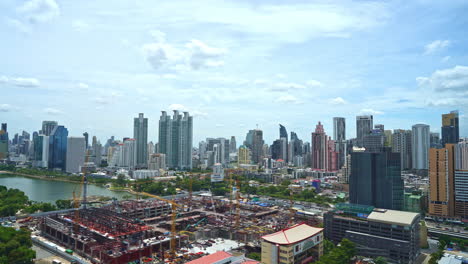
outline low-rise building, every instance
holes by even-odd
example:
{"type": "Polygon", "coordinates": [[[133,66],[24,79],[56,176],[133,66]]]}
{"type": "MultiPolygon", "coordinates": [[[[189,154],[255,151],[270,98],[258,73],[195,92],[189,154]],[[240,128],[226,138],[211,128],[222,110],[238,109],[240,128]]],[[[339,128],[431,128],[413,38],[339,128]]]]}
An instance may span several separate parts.
{"type": "Polygon", "coordinates": [[[262,251],[261,253],[262,259],[261,263],[266,264],[284,264],[309,263],[316,261],[323,255],[323,228],[318,228],[310,226],[306,224],[299,224],[272,234],[266,235],[262,237],[262,251]]]}
{"type": "Polygon", "coordinates": [[[419,213],[382,209],[377,209],[372,206],[349,204],[337,204],[334,211],[324,213],[325,237],[335,243],[339,243],[345,237],[356,244],[358,255],[372,257],[382,256],[389,260],[389,262],[414,264],[420,252],[420,222],[421,218],[419,213]]]}

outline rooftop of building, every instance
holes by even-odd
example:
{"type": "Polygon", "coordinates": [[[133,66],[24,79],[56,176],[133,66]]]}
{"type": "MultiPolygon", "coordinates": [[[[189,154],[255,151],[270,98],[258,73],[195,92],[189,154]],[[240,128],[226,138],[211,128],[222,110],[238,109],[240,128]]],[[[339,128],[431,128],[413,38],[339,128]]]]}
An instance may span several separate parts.
{"type": "Polygon", "coordinates": [[[411,225],[414,221],[419,215],[418,213],[402,211],[382,209],[375,209],[367,218],[367,220],[385,223],[390,224],[394,224],[407,226],[411,225]]]}
{"type": "Polygon", "coordinates": [[[223,260],[227,258],[232,257],[232,254],[229,253],[224,251],[218,251],[218,252],[208,255],[192,261],[186,263],[189,264],[208,264],[215,263],[219,261],[223,260]]]}
{"type": "Polygon", "coordinates": [[[261,238],[266,241],[272,243],[286,245],[297,243],[318,234],[323,231],[323,228],[318,228],[310,226],[306,224],[299,224],[288,228],[272,234],[266,235],[261,238]]]}

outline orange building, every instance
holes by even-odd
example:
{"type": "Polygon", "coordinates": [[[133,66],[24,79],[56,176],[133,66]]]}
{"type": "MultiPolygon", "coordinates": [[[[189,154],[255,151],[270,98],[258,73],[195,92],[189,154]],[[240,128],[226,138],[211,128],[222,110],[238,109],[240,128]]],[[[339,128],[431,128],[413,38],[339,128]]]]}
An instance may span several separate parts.
{"type": "Polygon", "coordinates": [[[431,148],[429,151],[429,182],[430,186],[429,191],[429,214],[434,216],[443,217],[453,217],[454,215],[455,200],[454,173],[455,169],[454,144],[446,144],[445,148],[431,148]]]}

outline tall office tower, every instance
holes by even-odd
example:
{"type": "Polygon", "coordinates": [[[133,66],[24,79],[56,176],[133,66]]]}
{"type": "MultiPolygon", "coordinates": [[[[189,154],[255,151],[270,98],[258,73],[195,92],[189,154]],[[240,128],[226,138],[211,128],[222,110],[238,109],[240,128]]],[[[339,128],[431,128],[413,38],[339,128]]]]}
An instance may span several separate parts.
{"type": "Polygon", "coordinates": [[[27,131],[22,131],[22,136],[23,140],[30,140],[30,133],[26,132],[27,131]]]}
{"type": "Polygon", "coordinates": [[[412,130],[395,129],[392,136],[392,152],[400,153],[401,161],[401,166],[402,170],[408,170],[412,169],[412,130]]]}
{"type": "Polygon", "coordinates": [[[124,141],[124,144],[122,150],[122,160],[121,165],[122,167],[126,167],[130,169],[134,169],[137,164],[136,162],[137,158],[136,144],[136,140],[134,139],[128,139],[124,141]]]}
{"type": "Polygon", "coordinates": [[[262,154],[263,158],[265,158],[270,157],[271,159],[270,153],[270,149],[268,145],[269,144],[263,144],[262,150],[262,154]]]}
{"type": "Polygon", "coordinates": [[[264,147],[263,132],[263,131],[259,129],[254,129],[256,130],[251,130],[252,132],[252,147],[251,145],[252,160],[254,164],[257,164],[261,162],[263,156],[265,155],[263,145],[264,147]]]}
{"type": "Polygon", "coordinates": [[[33,137],[33,142],[34,154],[32,158],[33,160],[32,165],[35,167],[42,167],[43,147],[44,139],[44,135],[38,135],[33,137]]]}
{"type": "Polygon", "coordinates": [[[370,133],[373,127],[373,116],[371,115],[366,115],[362,116],[357,116],[356,119],[356,136],[357,134],[356,146],[361,147],[363,147],[363,141],[364,137],[370,133]]]}
{"type": "MultiPolygon", "coordinates": [[[[92,145],[93,151],[93,160],[94,164],[98,167],[101,166],[102,158],[102,146],[100,142],[99,141],[95,141],[93,140],[93,147],[92,145]]],[[[95,137],[92,138],[94,139],[95,137]]]]}
{"type": "Polygon", "coordinates": [[[53,130],[58,124],[56,121],[43,121],[42,124],[42,134],[47,135],[45,136],[50,136],[50,135],[53,130]]]}
{"type": "Polygon", "coordinates": [[[59,169],[66,170],[66,162],[67,144],[68,130],[64,126],[60,125],[61,126],[55,126],[51,133],[49,137],[49,146],[48,165],[49,169],[59,169]]]}
{"type": "Polygon", "coordinates": [[[111,167],[118,167],[122,165],[122,156],[123,148],[124,144],[117,144],[117,145],[113,147],[112,156],[109,156],[110,152],[108,152],[108,166],[111,167]]]}
{"type": "Polygon", "coordinates": [[[454,157],[454,144],[446,144],[445,148],[435,149],[437,148],[430,148],[429,153],[429,214],[434,216],[445,217],[450,217],[454,216],[454,200],[455,196],[454,179],[455,160],[454,157]]]}
{"type": "Polygon", "coordinates": [[[237,147],[236,140],[235,136],[231,136],[229,148],[229,153],[236,153],[237,151],[237,147]]]}
{"type": "Polygon", "coordinates": [[[398,210],[402,210],[404,198],[404,183],[401,176],[400,157],[400,153],[392,153],[388,151],[382,152],[355,152],[351,153],[351,173],[349,177],[350,199],[350,203],[374,206],[380,208],[398,210]]]}
{"type": "Polygon", "coordinates": [[[328,147],[327,152],[328,158],[327,156],[328,161],[328,165],[327,170],[330,171],[336,171],[340,168],[338,168],[338,164],[339,154],[335,149],[336,142],[329,137],[328,142],[328,147]]]}
{"type": "Polygon", "coordinates": [[[42,138],[42,162],[37,164],[39,164],[39,167],[47,168],[49,163],[49,146],[50,148],[49,140],[49,136],[41,135],[40,138],[42,138]]]}
{"type": "Polygon", "coordinates": [[[463,219],[468,219],[468,142],[464,141],[466,142],[461,142],[455,145],[455,215],[460,217],[463,219]]]}
{"type": "Polygon", "coordinates": [[[150,156],[150,155],[155,153],[155,146],[153,142],[151,141],[147,144],[148,156],[150,156]]]}
{"type": "Polygon", "coordinates": [[[334,136],[333,139],[337,142],[346,140],[346,129],[345,118],[343,117],[334,117],[333,120],[334,131],[333,129],[334,136]]]}
{"type": "Polygon", "coordinates": [[[420,170],[428,170],[428,155],[430,143],[430,129],[429,125],[421,124],[417,124],[412,126],[412,165],[413,169],[420,170]]]}
{"type": "Polygon", "coordinates": [[[384,146],[386,147],[390,147],[391,149],[392,145],[392,130],[384,130],[385,140],[384,146]]]}
{"type": "Polygon", "coordinates": [[[89,146],[89,134],[86,132],[84,132],[83,135],[85,139],[85,146],[87,150],[89,146]]]}
{"type": "Polygon", "coordinates": [[[281,160],[285,161],[287,160],[286,156],[287,151],[286,149],[287,147],[286,142],[286,138],[282,138],[275,140],[271,146],[270,150],[272,159],[278,160],[282,159],[281,160]]]}
{"type": "Polygon", "coordinates": [[[206,159],[207,143],[205,141],[201,141],[199,144],[199,159],[202,160],[206,159]]]}
{"type": "Polygon", "coordinates": [[[166,154],[167,162],[167,166],[171,168],[184,169],[192,169],[192,155],[193,133],[193,118],[187,111],[181,116],[177,110],[175,110],[172,118],[163,110],[159,122],[159,149],[161,153],[166,154]]]}
{"type": "Polygon", "coordinates": [[[291,152],[290,157],[293,158],[297,156],[302,156],[303,152],[303,144],[302,140],[300,140],[295,132],[290,132],[291,142],[290,140],[291,145],[290,152],[291,152]]]}
{"type": "Polygon", "coordinates": [[[250,149],[243,145],[241,145],[238,150],[238,165],[245,164],[250,164],[250,149]]]}
{"type": "Polygon", "coordinates": [[[442,147],[440,143],[440,134],[437,132],[430,132],[430,147],[433,148],[438,148],[442,147]]]}
{"type": "Polygon", "coordinates": [[[385,131],[384,127],[385,128],[383,124],[375,124],[374,127],[375,130],[379,130],[383,133],[385,131]]]}
{"type": "Polygon", "coordinates": [[[382,130],[378,129],[374,129],[369,134],[364,136],[363,141],[363,147],[369,152],[382,152],[384,148],[385,140],[385,136],[382,130]]]}
{"type": "Polygon", "coordinates": [[[326,170],[328,167],[328,138],[320,121],[316,126],[315,132],[312,133],[311,147],[312,161],[312,168],[326,170]]]}
{"type": "Polygon", "coordinates": [[[9,140],[7,128],[7,123],[3,123],[1,124],[0,135],[0,159],[8,158],[6,157],[8,156],[9,140]]]}
{"type": "Polygon", "coordinates": [[[150,170],[157,170],[161,169],[166,170],[166,155],[161,153],[153,153],[149,155],[148,168],[150,170]]]}
{"type": "Polygon", "coordinates": [[[459,115],[458,110],[454,110],[456,111],[451,111],[450,113],[442,115],[442,129],[441,127],[442,135],[442,145],[444,145],[448,143],[453,144],[455,144],[459,142],[459,115]]]}
{"type": "Polygon", "coordinates": [[[84,137],[68,137],[67,141],[66,164],[66,172],[69,173],[78,173],[80,172],[80,168],[83,164],[84,166],[85,156],[85,141],[84,137]]]}
{"type": "Polygon", "coordinates": [[[147,142],[148,126],[148,119],[144,118],[144,114],[140,112],[138,118],[134,118],[134,139],[136,139],[137,162],[137,166],[141,167],[145,167],[147,166],[148,156],[148,151],[147,147],[148,141],[147,142]]]}
{"type": "Polygon", "coordinates": [[[215,163],[220,163],[224,165],[228,164],[229,162],[229,151],[230,145],[228,140],[224,138],[207,138],[206,140],[207,146],[206,150],[209,151],[214,151],[215,155],[215,163]],[[215,152],[215,146],[217,145],[216,150],[215,152]]]}
{"type": "Polygon", "coordinates": [[[282,155],[283,159],[287,164],[288,160],[288,134],[286,129],[283,125],[279,124],[279,137],[280,139],[284,139],[285,144],[282,149],[283,154],[282,155]]]}

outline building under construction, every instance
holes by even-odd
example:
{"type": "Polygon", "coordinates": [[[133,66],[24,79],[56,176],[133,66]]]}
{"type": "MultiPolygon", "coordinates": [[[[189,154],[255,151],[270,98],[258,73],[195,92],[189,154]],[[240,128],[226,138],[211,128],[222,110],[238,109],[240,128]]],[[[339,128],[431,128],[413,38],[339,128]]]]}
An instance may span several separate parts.
{"type": "Polygon", "coordinates": [[[183,206],[175,207],[170,204],[185,204],[184,200],[165,201],[152,199],[140,200],[115,201],[100,208],[90,208],[58,214],[51,215],[41,218],[38,225],[42,236],[64,247],[72,250],[92,263],[104,263],[114,264],[127,263],[147,257],[173,263],[183,263],[201,255],[188,254],[186,249],[190,247],[190,244],[202,239],[206,240],[220,238],[233,240],[247,244],[252,247],[259,247],[262,236],[279,230],[295,223],[304,221],[303,217],[295,219],[289,210],[283,208],[263,206],[234,200],[209,199],[198,197],[193,197],[190,202],[190,206],[183,206]]]}

